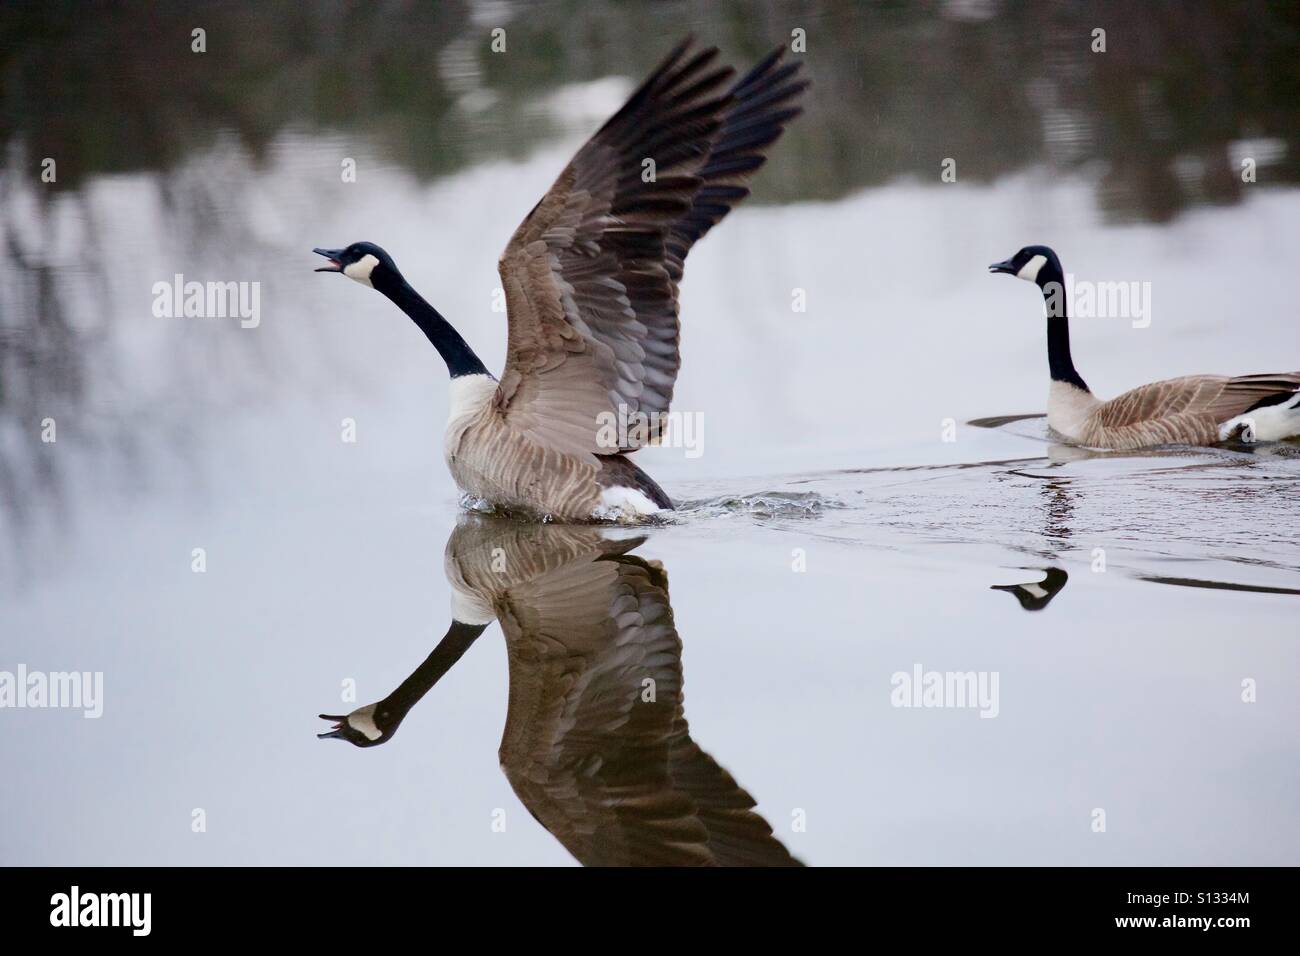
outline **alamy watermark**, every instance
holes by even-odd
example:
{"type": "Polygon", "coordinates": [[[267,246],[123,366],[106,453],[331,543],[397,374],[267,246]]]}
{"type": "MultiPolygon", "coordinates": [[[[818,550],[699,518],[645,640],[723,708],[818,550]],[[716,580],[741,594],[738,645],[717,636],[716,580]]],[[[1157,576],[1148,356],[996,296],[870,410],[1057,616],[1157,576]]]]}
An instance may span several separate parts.
{"type": "Polygon", "coordinates": [[[53,672],[29,671],[25,664],[19,664],[15,672],[0,669],[0,709],[48,708],[81,709],[85,719],[98,719],[103,713],[103,672],[53,672]]]}
{"type": "Polygon", "coordinates": [[[933,708],[978,709],[982,718],[996,718],[999,713],[999,672],[972,671],[958,672],[925,671],[920,663],[915,663],[911,672],[897,671],[891,677],[890,705],[900,708],[933,708]]]}
{"type": "Polygon", "coordinates": [[[1071,316],[1075,318],[1123,318],[1132,320],[1132,328],[1143,329],[1151,325],[1151,283],[1147,281],[1122,281],[1100,282],[1076,279],[1073,274],[1066,273],[1064,285],[1054,281],[1046,282],[1043,287],[1048,316],[1066,315],[1065,307],[1068,300],[1071,316]]]}
{"type": "Polygon", "coordinates": [[[699,458],[703,453],[703,414],[696,412],[646,412],[631,409],[624,403],[620,403],[617,412],[605,411],[597,415],[597,446],[602,449],[635,448],[650,444],[659,446],[685,449],[685,458],[699,458]]]}
{"type": "Polygon", "coordinates": [[[174,274],[172,282],[159,281],[152,285],[153,302],[152,310],[154,317],[165,318],[193,317],[198,318],[239,318],[241,328],[257,328],[260,323],[260,281],[211,281],[207,282],[187,281],[182,273],[174,274]]]}
{"type": "Polygon", "coordinates": [[[78,885],[72,885],[68,893],[55,893],[50,899],[51,911],[49,920],[52,927],[119,927],[130,928],[134,936],[148,936],[151,931],[151,892],[100,893],[82,892],[78,885]]]}

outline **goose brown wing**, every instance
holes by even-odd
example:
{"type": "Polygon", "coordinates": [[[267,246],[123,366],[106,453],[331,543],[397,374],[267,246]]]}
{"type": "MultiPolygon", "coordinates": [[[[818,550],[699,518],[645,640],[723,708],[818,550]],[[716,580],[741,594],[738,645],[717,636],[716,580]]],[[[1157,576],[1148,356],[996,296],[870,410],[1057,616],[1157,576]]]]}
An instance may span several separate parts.
{"type": "Polygon", "coordinates": [[[1221,423],[1279,396],[1288,396],[1300,388],[1300,372],[1229,377],[1209,375],[1190,376],[1156,382],[1136,388],[1104,403],[1097,410],[1096,419],[1104,428],[1116,428],[1184,416],[1208,416],[1216,423],[1221,423]]]}
{"type": "Polygon", "coordinates": [[[515,232],[498,263],[507,302],[509,329],[506,365],[496,395],[496,405],[512,429],[546,448],[581,457],[635,450],[659,436],[646,430],[610,444],[600,427],[620,420],[620,411],[649,415],[668,411],[679,367],[678,283],[689,248],[749,192],[743,184],[764,162],[763,152],[800,110],[792,103],[807,85],[797,77],[799,66],[782,64],[777,50],[728,90],[732,69],[717,65],[717,49],[692,52],[688,42],[680,44],[577,154],[515,232]]]}
{"type": "Polygon", "coordinates": [[[682,708],[681,644],[675,628],[664,571],[658,565],[630,555],[608,555],[576,563],[510,591],[501,602],[499,618],[508,638],[511,676],[510,706],[500,759],[511,785],[529,810],[580,861],[589,865],[685,865],[793,863],[753,808],[754,801],[730,776],[690,740],[682,708]]]}

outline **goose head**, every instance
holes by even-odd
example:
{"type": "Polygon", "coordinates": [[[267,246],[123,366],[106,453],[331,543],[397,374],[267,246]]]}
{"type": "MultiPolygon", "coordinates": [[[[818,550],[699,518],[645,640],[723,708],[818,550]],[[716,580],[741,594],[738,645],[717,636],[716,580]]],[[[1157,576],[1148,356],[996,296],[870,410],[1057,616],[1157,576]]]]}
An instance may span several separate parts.
{"type": "Polygon", "coordinates": [[[1059,283],[1063,281],[1063,274],[1059,260],[1056,254],[1050,247],[1035,245],[1022,248],[1010,258],[990,265],[989,272],[1007,274],[1035,283],[1041,288],[1054,281],[1059,283]]]}
{"type": "Polygon", "coordinates": [[[335,721],[335,726],[332,730],[316,735],[322,739],[341,739],[360,747],[371,747],[387,742],[395,732],[405,715],[405,711],[399,711],[384,701],[362,706],[346,715],[319,715],[321,719],[335,721]]]}
{"type": "Polygon", "coordinates": [[[313,248],[313,252],[329,260],[327,265],[313,270],[317,272],[333,272],[340,273],[366,286],[383,288],[386,283],[400,281],[401,277],[393,260],[385,250],[373,243],[363,241],[354,243],[342,249],[313,248]]]}

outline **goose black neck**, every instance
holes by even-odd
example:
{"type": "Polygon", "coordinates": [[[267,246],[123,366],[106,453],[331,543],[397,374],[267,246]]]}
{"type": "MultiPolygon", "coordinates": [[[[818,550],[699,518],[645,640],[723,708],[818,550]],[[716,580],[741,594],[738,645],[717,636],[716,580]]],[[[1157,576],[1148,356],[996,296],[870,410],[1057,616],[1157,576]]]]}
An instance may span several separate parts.
{"type": "Polygon", "coordinates": [[[375,288],[387,297],[412,319],[436,348],[446,363],[450,376],[454,378],[466,375],[488,374],[487,369],[465,340],[447,320],[415,291],[399,274],[393,277],[376,273],[373,279],[375,288]]]}
{"type": "Polygon", "coordinates": [[[449,630],[445,636],[420,666],[380,703],[378,710],[396,713],[398,724],[405,715],[459,660],[488,625],[471,625],[453,620],[449,630]]]}
{"type": "Polygon", "coordinates": [[[1068,307],[1064,278],[1059,267],[1052,261],[1043,267],[1037,280],[1045,300],[1047,315],[1047,333],[1049,368],[1052,380],[1068,383],[1084,391],[1089,391],[1088,386],[1076,370],[1071,355],[1068,319],[1068,307]]]}

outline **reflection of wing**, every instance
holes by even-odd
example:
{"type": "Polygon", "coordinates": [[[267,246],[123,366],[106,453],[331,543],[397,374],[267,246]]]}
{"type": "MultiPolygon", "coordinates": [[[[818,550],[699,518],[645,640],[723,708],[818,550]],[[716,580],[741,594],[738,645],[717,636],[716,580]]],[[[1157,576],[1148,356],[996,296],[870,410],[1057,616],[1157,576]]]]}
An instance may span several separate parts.
{"type": "MultiPolygon", "coordinates": [[[[681,644],[674,626],[665,573],[658,565],[619,552],[630,546],[593,538],[590,552],[561,566],[534,558],[532,566],[552,566],[526,582],[517,577],[492,600],[507,638],[510,669],[509,711],[500,751],[503,769],[523,804],[579,861],[589,865],[797,865],[754,809],[755,800],[690,739],[682,705],[681,644]]],[[[562,549],[572,554],[572,529],[566,530],[562,549]]]]}
{"type": "Polygon", "coordinates": [[[708,833],[708,848],[716,864],[726,866],[790,866],[801,865],[773,835],[769,823],[752,810],[756,802],[734,779],[690,738],[688,727],[679,707],[676,734],[670,752],[670,768],[674,786],[694,801],[698,816],[708,833]]]}

